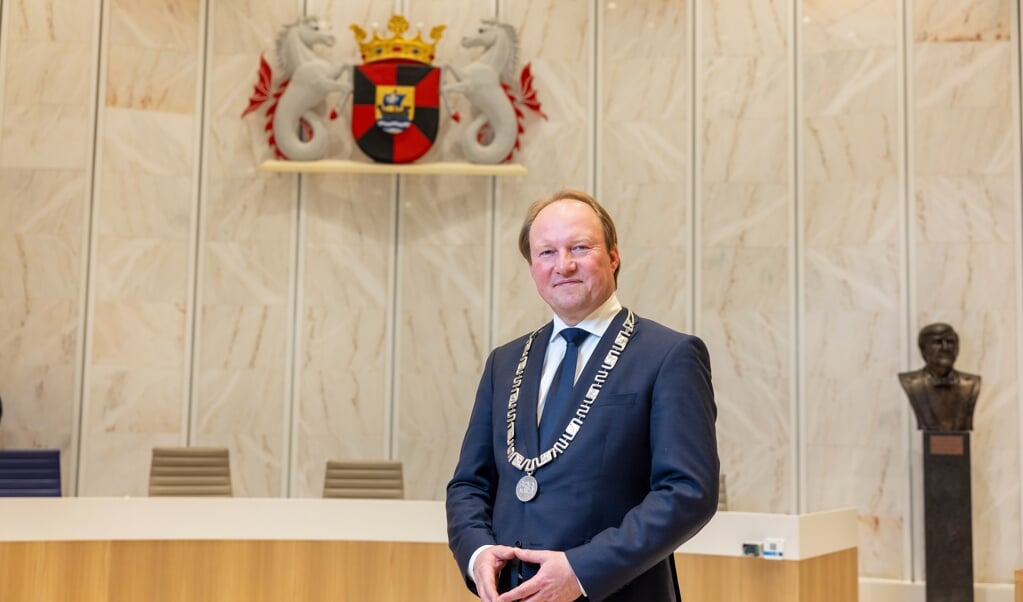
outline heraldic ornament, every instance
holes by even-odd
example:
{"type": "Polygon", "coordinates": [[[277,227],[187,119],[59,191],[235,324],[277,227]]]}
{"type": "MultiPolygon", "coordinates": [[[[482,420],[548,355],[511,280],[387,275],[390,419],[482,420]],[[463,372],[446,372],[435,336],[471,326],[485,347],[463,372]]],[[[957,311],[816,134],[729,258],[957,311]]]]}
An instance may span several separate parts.
{"type": "MultiPolygon", "coordinates": [[[[462,38],[462,47],[484,49],[474,62],[457,68],[449,64],[434,66],[437,45],[445,30],[444,24],[433,27],[426,39],[419,30],[414,36],[406,35],[410,28],[404,16],[393,15],[387,25],[387,36],[374,29],[372,35],[356,24],[350,25],[360,49],[362,64],[334,63],[314,52],[314,46],[333,46],[334,38],[325,22],[308,16],[282,28],[277,38],[276,50],[280,71],[276,78],[269,63],[261,55],[257,81],[242,118],[261,109],[265,114],[265,132],[275,158],[290,161],[316,161],[326,158],[328,146],[328,120],[336,120],[351,96],[352,106],[349,130],[359,149],[375,162],[397,164],[415,162],[431,148],[442,125],[441,102],[448,108],[451,94],[460,94],[471,104],[472,114],[460,133],[461,150],[471,163],[494,164],[509,162],[520,147],[527,110],[545,118],[534,87],[529,63],[517,75],[518,37],[513,26],[485,19],[475,34],[462,38]],[[331,93],[339,96],[328,112],[324,108],[331,93]]],[[[448,109],[452,121],[461,123],[461,115],[448,109]]]]}

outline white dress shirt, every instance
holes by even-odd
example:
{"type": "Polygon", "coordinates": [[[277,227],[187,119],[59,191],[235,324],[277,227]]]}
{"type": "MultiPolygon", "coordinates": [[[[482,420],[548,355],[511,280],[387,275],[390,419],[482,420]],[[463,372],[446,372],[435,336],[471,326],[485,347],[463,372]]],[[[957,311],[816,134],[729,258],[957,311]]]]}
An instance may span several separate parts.
{"type": "MultiPolygon", "coordinates": [[[[590,358],[600,340],[622,307],[614,293],[599,307],[574,327],[588,331],[589,335],[579,348],[579,355],[573,382],[575,382],[590,358]]],[[[546,351],[538,396],[537,419],[539,423],[545,404],[548,391],[556,373],[565,355],[567,344],[564,338],[560,335],[561,331],[568,327],[562,319],[556,315],[553,318],[553,331],[546,351]]]]}

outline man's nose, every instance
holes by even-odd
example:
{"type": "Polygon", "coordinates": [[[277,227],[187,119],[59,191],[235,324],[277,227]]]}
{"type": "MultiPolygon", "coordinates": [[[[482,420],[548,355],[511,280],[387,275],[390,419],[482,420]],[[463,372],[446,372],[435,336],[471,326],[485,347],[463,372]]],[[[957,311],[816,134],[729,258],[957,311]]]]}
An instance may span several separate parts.
{"type": "Polygon", "coordinates": [[[576,266],[574,259],[569,251],[566,251],[559,253],[558,258],[557,268],[560,273],[573,272],[576,266]]]}

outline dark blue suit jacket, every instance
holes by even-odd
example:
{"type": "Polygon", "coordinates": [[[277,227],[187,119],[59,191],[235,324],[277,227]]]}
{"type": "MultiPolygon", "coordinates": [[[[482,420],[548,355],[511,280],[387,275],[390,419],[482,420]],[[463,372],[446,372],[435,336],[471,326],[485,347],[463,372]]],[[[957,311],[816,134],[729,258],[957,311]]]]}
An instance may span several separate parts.
{"type": "MultiPolygon", "coordinates": [[[[653,321],[638,318],[634,334],[605,383],[575,439],[561,456],[536,471],[538,494],[530,503],[519,502],[514,489],[523,472],[507,461],[506,419],[513,376],[527,336],[494,349],[487,360],[455,472],[447,488],[448,542],[463,573],[473,552],[486,543],[564,551],[590,601],[657,602],[678,600],[672,555],[676,548],[700,530],[716,512],[719,468],[715,429],[716,414],[708,353],[701,339],[673,331],[653,321]]],[[[538,456],[536,403],[544,356],[553,326],[549,322],[535,338],[524,373],[516,416],[517,448],[526,458],[538,456]]],[[[558,419],[561,424],[571,419],[628,313],[622,309],[604,335],[577,381],[572,401],[558,419]]],[[[500,590],[508,591],[508,575],[502,574],[500,590]]]]}

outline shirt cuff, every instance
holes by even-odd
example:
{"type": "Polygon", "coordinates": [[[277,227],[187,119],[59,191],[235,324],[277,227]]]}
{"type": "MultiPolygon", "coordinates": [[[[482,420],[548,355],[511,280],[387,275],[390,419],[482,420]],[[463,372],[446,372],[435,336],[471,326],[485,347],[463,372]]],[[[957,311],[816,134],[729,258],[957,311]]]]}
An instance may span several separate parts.
{"type": "Polygon", "coordinates": [[[478,556],[483,550],[492,546],[491,544],[487,544],[480,547],[472,554],[470,558],[468,563],[467,572],[469,578],[475,585],[474,568],[475,562],[478,556]]]}

